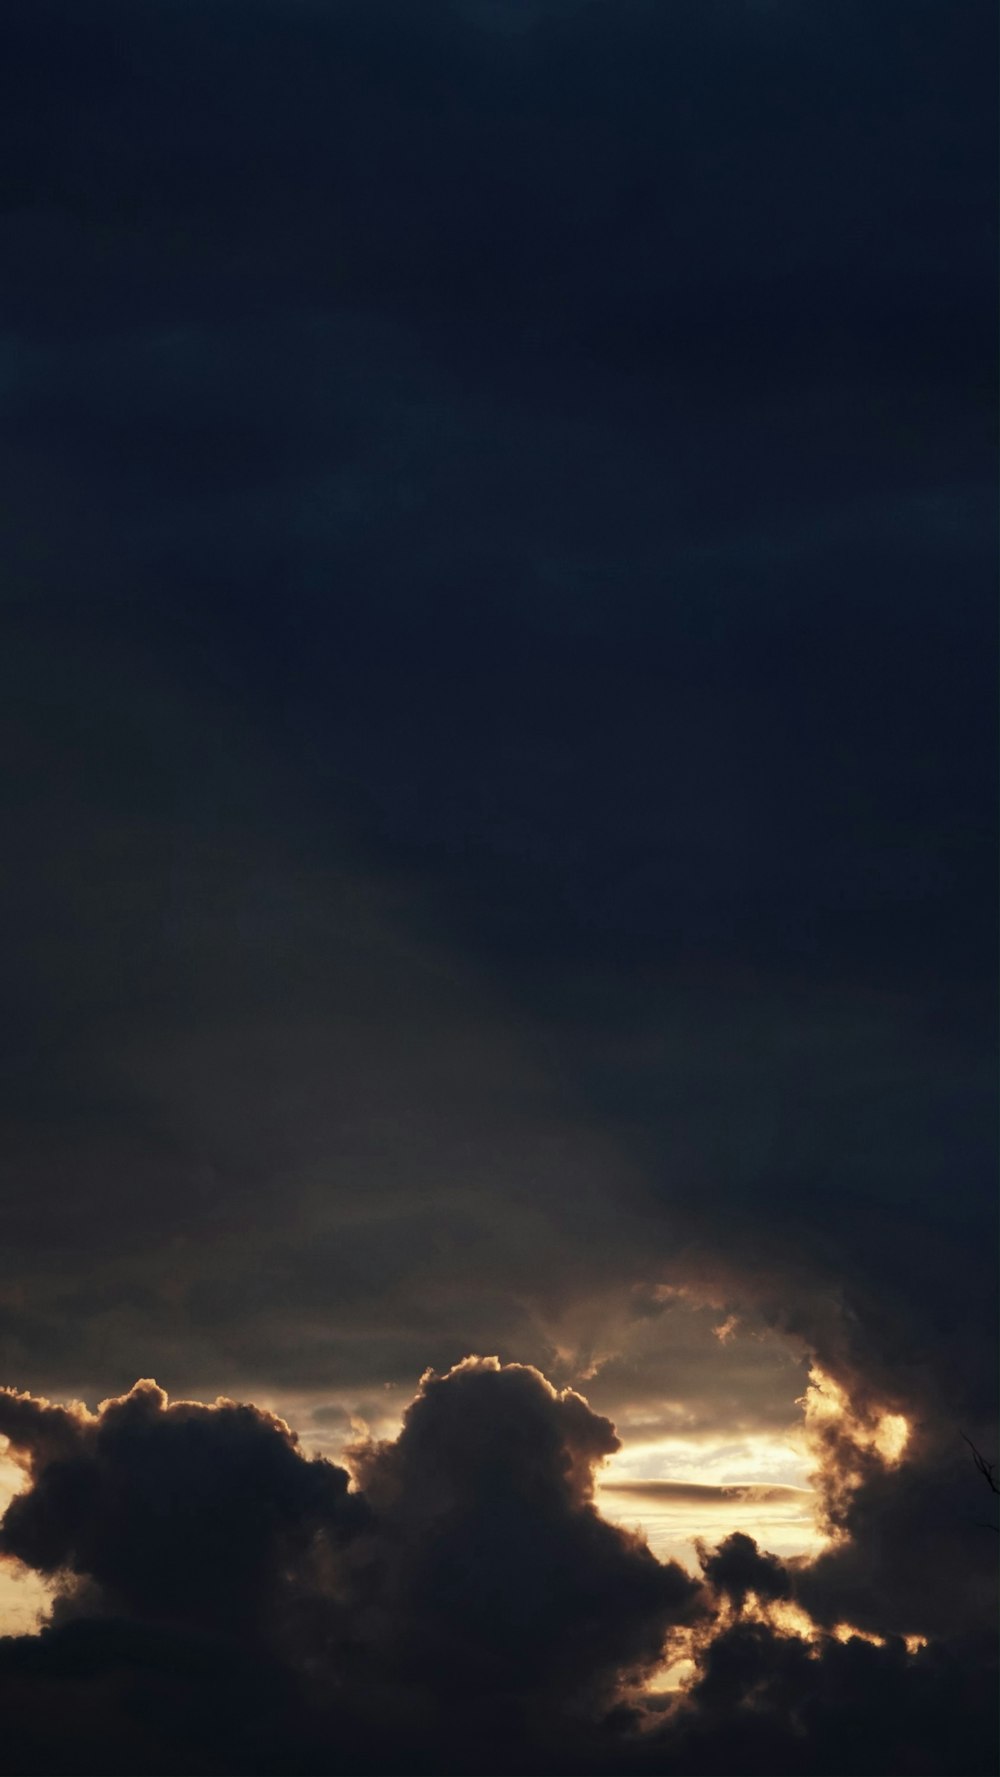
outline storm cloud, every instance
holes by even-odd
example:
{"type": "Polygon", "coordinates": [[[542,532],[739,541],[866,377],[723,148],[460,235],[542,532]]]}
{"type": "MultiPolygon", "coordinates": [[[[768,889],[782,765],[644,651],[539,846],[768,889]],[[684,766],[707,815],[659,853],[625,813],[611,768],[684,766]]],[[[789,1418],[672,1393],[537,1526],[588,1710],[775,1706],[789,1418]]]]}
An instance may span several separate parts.
{"type": "MultiPolygon", "coordinates": [[[[557,1391],[534,1369],[470,1358],[443,1377],[427,1376],[395,1442],[357,1446],[351,1458],[358,1489],[348,1491],[349,1473],[324,1459],[306,1459],[285,1424],[251,1405],[174,1403],[148,1381],[90,1414],[8,1392],[0,1396],[0,1424],[30,1483],[6,1508],[1,1551],[50,1577],[56,1588],[48,1625],[39,1636],[6,1641],[2,1660],[12,1691],[4,1728],[30,1769],[50,1758],[45,1697],[65,1708],[81,1676],[95,1678],[102,1706],[89,1713],[89,1760],[135,1757],[134,1718],[147,1678],[167,1694],[179,1687],[190,1722],[210,1716],[214,1685],[256,1691],[256,1704],[221,1757],[247,1759],[251,1724],[268,1725],[267,1756],[287,1766],[351,1733],[349,1761],[370,1736],[376,1760],[393,1764],[408,1730],[434,1752],[489,1762],[506,1745],[519,1757],[574,1725],[598,1720],[661,1662],[672,1631],[706,1613],[701,1587],[677,1565],[658,1563],[641,1540],[603,1521],[592,1503],[594,1466],[618,1446],[613,1427],[572,1390],[557,1391]]],[[[164,1728],[166,1752],[153,1736],[142,1763],[176,1754],[193,1769],[199,1748],[164,1728]]]]}
{"type": "MultiPolygon", "coordinates": [[[[39,1569],[55,1587],[48,1621],[39,1634],[0,1643],[8,1769],[46,1771],[68,1758],[76,1770],[270,1770],[440,1768],[470,1771],[535,1768],[718,1770],[739,1750],[740,1770],[794,1769],[796,1748],[816,1770],[940,1772],[951,1712],[962,1704],[970,1772],[990,1769],[989,1685],[969,1634],[935,1646],[808,1617],[823,1589],[815,1564],[784,1564],[739,1532],[702,1554],[702,1581],[654,1557],[640,1537],[607,1523],[593,1505],[595,1470],[619,1445],[613,1426],[573,1390],[556,1390],[533,1368],[470,1357],[443,1376],[426,1375],[395,1439],[354,1445],[349,1473],[324,1459],[307,1459],[283,1422],[251,1405],[172,1403],[149,1381],[91,1413],[8,1392],[0,1396],[0,1424],[28,1478],[0,1525],[3,1554],[39,1569]],[[693,1676],[665,1711],[649,1682],[678,1656],[690,1660],[693,1676]],[[844,1713],[868,1722],[863,1744],[851,1746],[844,1713]],[[798,1606],[794,1633],[775,1610],[798,1606]]],[[[868,1613],[885,1608],[883,1575],[870,1571],[868,1613]]]]}
{"type": "Polygon", "coordinates": [[[993,1662],[991,1532],[963,1434],[998,1451],[996,1247],[996,14],[986,0],[439,0],[92,0],[9,0],[1,81],[0,738],[3,756],[0,1373],[0,1423],[28,1477],[4,1518],[5,1547],[55,1592],[49,1627],[5,1642],[5,1682],[30,1769],[66,1768],[55,1707],[74,1719],[78,1767],[217,1770],[470,1768],[540,1759],[548,1770],[925,1770],[978,1769],[993,1662]],[[622,1518],[683,1522],[687,1571],[654,1557],[622,1518]],[[695,1674],[657,1703],[648,1673],[671,1641],[695,1674]],[[797,1522],[806,1559],[766,1546],[766,1516],[797,1522]]]}

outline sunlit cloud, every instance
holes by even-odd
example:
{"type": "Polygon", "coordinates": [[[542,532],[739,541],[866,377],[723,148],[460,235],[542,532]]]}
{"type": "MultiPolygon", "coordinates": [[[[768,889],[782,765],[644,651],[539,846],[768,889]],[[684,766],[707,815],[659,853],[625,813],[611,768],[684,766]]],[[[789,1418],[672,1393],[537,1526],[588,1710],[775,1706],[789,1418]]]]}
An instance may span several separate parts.
{"type": "Polygon", "coordinates": [[[833,1541],[843,1541],[847,1536],[846,1519],[852,1499],[873,1469],[894,1469],[902,1463],[910,1441],[910,1426],[906,1416],[890,1407],[854,1400],[843,1385],[815,1364],[810,1371],[808,1386],[799,1403],[803,1411],[802,1437],[817,1462],[812,1477],[820,1498],[824,1525],[833,1541]]]}
{"type": "Polygon", "coordinates": [[[908,1654],[914,1655],[928,1646],[929,1642],[927,1637],[919,1634],[909,1634],[903,1637],[908,1654]]]}
{"type": "MultiPolygon", "coordinates": [[[[0,1556],[0,1633],[9,1635],[34,1633],[51,1602],[51,1589],[38,1574],[11,1556],[0,1556]]],[[[0,1439],[5,1451],[0,1456],[0,1518],[6,1510],[11,1500],[29,1484],[24,1464],[16,1462],[6,1449],[6,1439],[0,1439]]]]}
{"type": "MultiPolygon", "coordinates": [[[[829,1629],[817,1623],[800,1603],[791,1598],[764,1598],[750,1591],[738,1606],[727,1599],[720,1599],[717,1611],[709,1624],[701,1623],[674,1631],[667,1658],[643,1686],[643,1695],[654,1700],[680,1699],[700,1677],[705,1649],[714,1638],[741,1623],[757,1625],[779,1636],[793,1638],[806,1644],[811,1657],[819,1659],[825,1645],[832,1640],[844,1645],[854,1639],[882,1649],[887,1646],[887,1637],[843,1620],[829,1629]]],[[[917,1657],[928,1645],[927,1637],[908,1635],[902,1638],[908,1657],[917,1657]]]]}
{"type": "Polygon", "coordinates": [[[910,1427],[905,1415],[887,1410],[862,1410],[855,1405],[841,1385],[817,1366],[810,1369],[809,1384],[802,1401],[807,1432],[820,1435],[832,1428],[860,1450],[873,1450],[887,1466],[894,1466],[901,1460],[909,1441],[910,1427]]]}

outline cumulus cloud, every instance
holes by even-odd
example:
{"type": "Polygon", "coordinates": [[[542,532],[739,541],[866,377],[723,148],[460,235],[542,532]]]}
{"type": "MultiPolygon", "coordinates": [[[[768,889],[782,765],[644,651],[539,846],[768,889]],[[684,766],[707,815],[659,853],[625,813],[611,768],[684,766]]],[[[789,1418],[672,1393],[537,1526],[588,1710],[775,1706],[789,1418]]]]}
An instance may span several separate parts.
{"type": "Polygon", "coordinates": [[[668,1729],[653,1736],[643,1768],[653,1772],[657,1753],[669,1770],[693,1774],[730,1772],[799,1774],[803,1771],[876,1777],[889,1771],[938,1777],[939,1773],[994,1769],[996,1757],[995,1683],[971,1677],[968,1650],[940,1649],[912,1654],[901,1639],[880,1647],[859,1637],[807,1639],[764,1622],[737,1620],[709,1642],[702,1656],[698,1680],[668,1729]]]}
{"type": "Polygon", "coordinates": [[[153,1381],[140,1381],[127,1395],[106,1401],[97,1413],[51,1405],[23,1394],[0,1390],[0,1430],[25,1468],[31,1485],[11,1501],[0,1528],[0,1551],[47,1575],[63,1576],[64,1597],[72,1598],[76,1583],[86,1582],[88,1609],[98,1591],[106,1613],[222,1631],[240,1637],[259,1636],[279,1605],[282,1585],[300,1584],[319,1538],[338,1543],[356,1533],[364,1517],[363,1501],[348,1493],[348,1474],[328,1461],[303,1459],[294,1434],[282,1421],[256,1407],[220,1400],[213,1407],[187,1401],[171,1404],[153,1381]]]}
{"type": "Polygon", "coordinates": [[[760,1552],[753,1539],[744,1533],[736,1532],[729,1536],[712,1552],[706,1554],[702,1564],[705,1577],[714,1588],[741,1606],[751,1591],[760,1599],[778,1599],[790,1596],[791,1586],[787,1570],[777,1558],[760,1552]]]}
{"type": "Polygon", "coordinates": [[[301,1409],[323,1446],[392,1427],[424,1364],[436,1366],[396,1441],[355,1449],[355,1487],[255,1408],[174,1406],[141,1389],[94,1416],[11,1396],[2,1409],[30,1473],[3,1535],[58,1592],[49,1629],[5,1644],[7,1710],[32,1725],[21,1768],[277,1768],[392,1762],[388,1724],[433,1764],[463,1707],[466,1769],[504,1721],[538,1737],[554,1712],[606,1709],[605,1769],[643,1758],[643,1706],[610,1701],[664,1633],[690,1632],[701,1678],[653,1751],[655,1770],[803,1767],[786,1700],[815,1757],[859,1768],[836,1712],[887,1696],[898,1768],[948,1756],[921,1711],[987,1666],[992,1582],[958,1424],[992,1452],[996,1433],[994,911],[994,421],[981,368],[993,351],[991,8],[840,8],[727,6],[538,0],[134,8],[53,0],[19,8],[5,113],[16,144],[5,467],[12,609],[0,707],[20,789],[6,808],[6,1072],[0,1091],[7,1273],[0,1283],[0,1375],[48,1393],[110,1394],[151,1373],[182,1395],[221,1389],[301,1409]],[[587,1490],[613,1415],[628,1438],[782,1431],[811,1362],[827,1377],[809,1425],[830,1550],[799,1569],[738,1543],[707,1554],[701,1591],[602,1524],[587,1490]],[[468,1350],[496,1351],[588,1389],[593,1415],[509,1370],[444,1373],[468,1350]],[[60,1755],[56,1714],[73,1720],[73,1759],[60,1755]],[[831,1643],[785,1633],[795,1611],[831,1643]],[[844,1621],[885,1642],[840,1646],[844,1621]],[[912,1668],[896,1641],[933,1638],[912,1668]]]}
{"type": "MultiPolygon", "coordinates": [[[[0,1642],[5,1732],[20,1770],[273,1772],[354,1769],[466,1770],[717,1771],[939,1772],[948,1714],[961,1705],[972,1725],[963,1742],[963,1771],[988,1771],[984,1635],[931,1644],[837,1618],[843,1600],[821,1563],[783,1562],[740,1532],[701,1552],[702,1579],[655,1558],[640,1536],[608,1524],[595,1505],[595,1478],[620,1441],[610,1420],[530,1366],[474,1357],[424,1378],[395,1439],[356,1441],[344,1467],[306,1455],[284,1421],[252,1404],[172,1402],[149,1380],[93,1411],[0,1391],[0,1428],[26,1478],[0,1524],[0,1552],[49,1576],[55,1600],[41,1633],[0,1642]],[[691,1659],[692,1681],[665,1702],[654,1682],[666,1664],[691,1659]],[[873,1724],[860,1747],[847,1743],[862,1717],[873,1724]],[[58,1724],[72,1721],[72,1750],[58,1724]]],[[[828,1560],[850,1556],[847,1534],[828,1560]]]]}
{"type": "Polygon", "coordinates": [[[556,1703],[590,1712],[612,1697],[625,1676],[638,1677],[659,1663],[670,1628],[696,1611],[698,1587],[676,1564],[659,1564],[640,1539],[605,1522],[593,1505],[594,1466],[619,1447],[614,1427],[571,1390],[556,1391],[532,1367],[469,1359],[442,1378],[426,1377],[395,1443],[359,1447],[353,1454],[355,1470],[382,1530],[388,1654],[400,1675],[432,1684],[435,1672],[449,1672],[457,1696],[520,1697],[540,1712],[556,1703]]]}
{"type": "Polygon", "coordinates": [[[642,1540],[603,1521],[593,1504],[594,1468],[619,1446],[613,1426],[571,1390],[558,1391],[529,1367],[470,1358],[442,1376],[427,1375],[395,1441],[358,1443],[350,1452],[356,1487],[344,1469],[322,1458],[308,1459],[283,1421],[252,1405],[170,1402],[153,1382],[143,1382],[93,1413],[6,1390],[0,1396],[0,1428],[26,1473],[27,1487],[10,1503],[0,1530],[1,1551],[51,1577],[57,1590],[50,1621],[37,1640],[8,1638],[2,1655],[22,1711],[16,1726],[30,1769],[44,1764],[45,1729],[32,1744],[25,1725],[44,1720],[43,1699],[85,1681],[110,1712],[107,1748],[94,1722],[94,1756],[137,1757],[130,1711],[144,1686],[184,1697],[179,1719],[201,1718],[204,1687],[224,1683],[256,1692],[255,1722],[269,1697],[271,1755],[290,1708],[297,1751],[330,1735],[392,1737],[418,1726],[436,1747],[470,1747],[482,1732],[508,1744],[551,1731],[563,1720],[595,1721],[660,1662],[672,1631],[704,1612],[703,1589],[677,1566],[656,1561],[642,1540]]]}

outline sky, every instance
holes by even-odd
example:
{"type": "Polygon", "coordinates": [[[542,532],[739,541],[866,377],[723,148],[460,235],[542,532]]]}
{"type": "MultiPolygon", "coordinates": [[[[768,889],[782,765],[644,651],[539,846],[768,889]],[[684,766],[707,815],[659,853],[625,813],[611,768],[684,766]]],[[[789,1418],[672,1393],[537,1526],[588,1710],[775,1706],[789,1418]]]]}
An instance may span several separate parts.
{"type": "Polygon", "coordinates": [[[786,1773],[791,1777],[978,1777],[997,1768],[996,1503],[972,1457],[998,1458],[996,1104],[997,27],[981,0],[7,0],[0,74],[0,524],[3,756],[0,1405],[0,1764],[13,1772],[233,1777],[786,1773]]]}

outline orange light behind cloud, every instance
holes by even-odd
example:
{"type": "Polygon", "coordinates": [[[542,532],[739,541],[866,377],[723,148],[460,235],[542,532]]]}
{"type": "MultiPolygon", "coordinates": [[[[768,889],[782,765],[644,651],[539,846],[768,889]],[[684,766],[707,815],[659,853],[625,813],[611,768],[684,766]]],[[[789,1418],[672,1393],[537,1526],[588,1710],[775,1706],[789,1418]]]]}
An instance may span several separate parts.
{"type": "Polygon", "coordinates": [[[600,1470],[596,1498],[602,1513],[615,1522],[641,1531],[659,1559],[676,1559],[691,1572],[700,1572],[695,1545],[698,1537],[714,1543],[737,1529],[753,1537],[761,1546],[785,1558],[816,1555],[829,1544],[816,1519],[816,1497],[809,1484],[810,1458],[794,1441],[757,1433],[724,1442],[675,1436],[642,1443],[628,1443],[600,1470]]]}
{"type": "Polygon", "coordinates": [[[815,1364],[809,1372],[809,1384],[802,1400],[807,1433],[821,1431],[826,1426],[837,1425],[856,1448],[875,1451],[887,1466],[895,1466],[905,1454],[910,1435],[910,1426],[904,1415],[887,1410],[863,1413],[854,1406],[844,1388],[815,1364]]]}
{"type": "MultiPolygon", "coordinates": [[[[49,1591],[39,1576],[12,1558],[0,1558],[0,1634],[14,1635],[34,1633],[39,1626],[39,1620],[50,1604],[49,1591]]],[[[0,1458],[0,1517],[5,1512],[10,1500],[27,1485],[25,1471],[4,1453],[0,1458]]]]}

